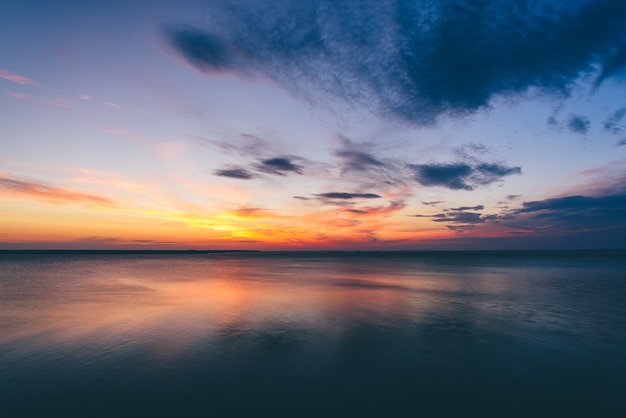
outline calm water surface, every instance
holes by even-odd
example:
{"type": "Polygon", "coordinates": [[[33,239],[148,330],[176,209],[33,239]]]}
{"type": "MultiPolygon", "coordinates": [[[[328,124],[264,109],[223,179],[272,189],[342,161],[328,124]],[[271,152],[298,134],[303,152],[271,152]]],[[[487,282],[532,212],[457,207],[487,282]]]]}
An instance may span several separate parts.
{"type": "Polygon", "coordinates": [[[244,253],[208,254],[31,254],[0,253],[0,417],[241,416],[433,416],[624,417],[626,401],[626,252],[588,253],[244,253]]]}

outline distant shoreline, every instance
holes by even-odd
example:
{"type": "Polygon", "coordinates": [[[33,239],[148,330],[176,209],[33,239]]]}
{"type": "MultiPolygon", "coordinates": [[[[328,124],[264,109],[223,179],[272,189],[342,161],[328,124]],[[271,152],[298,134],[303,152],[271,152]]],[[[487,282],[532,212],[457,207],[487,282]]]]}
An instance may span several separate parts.
{"type": "Polygon", "coordinates": [[[546,255],[599,254],[605,254],[609,253],[626,255],[626,249],[534,249],[504,250],[238,250],[234,249],[220,250],[209,249],[205,250],[162,250],[138,249],[134,250],[116,249],[0,249],[0,254],[49,255],[177,255],[226,254],[240,254],[289,255],[369,255],[373,256],[396,255],[472,255],[476,256],[483,255],[546,255]]]}
{"type": "Polygon", "coordinates": [[[123,250],[109,249],[101,250],[91,249],[87,250],[73,249],[0,249],[0,254],[5,253],[17,253],[32,254],[61,254],[65,253],[70,254],[195,254],[218,253],[257,253],[262,251],[260,250],[123,250]]]}

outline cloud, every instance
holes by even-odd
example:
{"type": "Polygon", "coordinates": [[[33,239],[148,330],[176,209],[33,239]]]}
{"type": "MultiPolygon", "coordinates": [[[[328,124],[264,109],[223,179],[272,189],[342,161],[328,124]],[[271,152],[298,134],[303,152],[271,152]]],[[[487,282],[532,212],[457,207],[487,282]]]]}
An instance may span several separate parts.
{"type": "Polygon", "coordinates": [[[477,224],[481,224],[487,221],[488,217],[475,212],[468,212],[468,210],[483,210],[485,205],[476,205],[478,206],[452,208],[444,210],[444,212],[432,215],[425,215],[419,214],[410,216],[414,217],[431,218],[432,222],[443,223],[447,223],[446,228],[452,230],[460,232],[470,229],[474,229],[477,224]]]}
{"type": "Polygon", "coordinates": [[[260,155],[265,155],[272,151],[271,143],[267,140],[254,135],[246,134],[242,134],[232,137],[234,138],[229,138],[228,142],[209,139],[198,136],[193,136],[192,138],[199,143],[214,146],[227,153],[243,157],[257,157],[260,155]]]}
{"type": "Polygon", "coordinates": [[[466,206],[457,208],[451,208],[448,210],[453,211],[457,211],[476,210],[482,210],[484,209],[484,205],[479,205],[471,207],[466,206]]]}
{"type": "Polygon", "coordinates": [[[298,96],[320,104],[330,103],[330,98],[338,98],[352,105],[356,104],[381,116],[420,125],[434,124],[441,115],[462,115],[487,107],[493,97],[522,93],[532,88],[549,93],[567,93],[581,75],[596,73],[595,86],[599,86],[608,78],[621,76],[626,65],[626,4],[621,0],[584,1],[577,2],[520,0],[515,2],[459,0],[450,2],[434,2],[426,0],[394,1],[338,2],[331,0],[312,0],[304,4],[296,0],[266,1],[242,0],[212,2],[205,27],[169,26],[163,32],[176,51],[200,71],[266,75],[298,96]]]}
{"type": "Polygon", "coordinates": [[[620,108],[613,113],[604,123],[604,129],[614,134],[618,134],[622,132],[622,128],[619,126],[622,120],[626,114],[626,108],[620,108]]]}
{"type": "Polygon", "coordinates": [[[407,188],[408,183],[412,181],[406,167],[406,163],[397,160],[385,159],[374,156],[370,150],[369,144],[356,144],[346,137],[340,137],[340,146],[333,154],[339,158],[339,165],[341,177],[350,179],[359,184],[361,188],[389,188],[389,186],[396,187],[407,188]]]}
{"type": "Polygon", "coordinates": [[[106,107],[112,109],[119,111],[123,110],[122,109],[122,106],[118,104],[111,102],[104,101],[100,101],[101,104],[106,107]]]}
{"type": "Polygon", "coordinates": [[[440,186],[455,190],[459,189],[472,190],[471,186],[465,183],[465,179],[471,175],[472,171],[472,167],[466,164],[459,163],[457,164],[434,164],[412,165],[411,167],[415,173],[416,179],[419,183],[425,186],[440,186]]]}
{"type": "Polygon", "coordinates": [[[373,168],[378,169],[383,168],[387,165],[382,161],[376,158],[371,154],[361,150],[347,138],[343,137],[341,138],[342,145],[340,149],[336,150],[334,154],[342,160],[342,171],[355,171],[360,172],[369,170],[373,168]]]}
{"type": "Polygon", "coordinates": [[[350,175],[365,187],[386,187],[391,186],[409,189],[417,184],[429,187],[443,187],[454,190],[472,190],[477,187],[487,185],[500,180],[504,177],[514,174],[521,174],[521,167],[510,167],[496,163],[481,162],[475,154],[485,154],[488,150],[486,146],[478,144],[470,144],[457,148],[453,151],[463,161],[450,163],[411,164],[395,159],[385,159],[377,157],[363,149],[365,146],[352,143],[349,139],[341,137],[341,146],[334,154],[340,158],[340,166],[342,175],[346,176],[350,175]]]}
{"type": "Polygon", "coordinates": [[[252,179],[256,176],[244,168],[238,167],[229,168],[214,170],[212,174],[223,177],[227,177],[237,179],[252,179]]]}
{"type": "Polygon", "coordinates": [[[25,85],[37,85],[37,82],[24,76],[8,71],[9,70],[0,69],[0,78],[5,79],[14,83],[25,85]]]}
{"type": "Polygon", "coordinates": [[[407,205],[403,202],[399,201],[390,201],[387,206],[369,207],[362,207],[357,209],[353,208],[347,208],[343,211],[355,214],[361,216],[386,216],[403,209],[407,205]]]}
{"type": "Polygon", "coordinates": [[[445,222],[467,224],[473,224],[486,222],[479,213],[458,211],[460,212],[445,213],[434,215],[432,220],[435,222],[445,222]]]}
{"type": "MultiPolygon", "coordinates": [[[[290,173],[302,174],[304,167],[296,162],[310,162],[304,158],[296,156],[280,156],[261,159],[254,163],[250,163],[250,167],[246,168],[235,166],[228,168],[213,171],[215,175],[240,179],[251,179],[259,176],[251,171],[252,170],[257,172],[283,176],[290,173]]],[[[253,157],[266,156],[272,152],[272,146],[267,140],[253,135],[246,134],[242,134],[237,136],[228,142],[212,140],[199,137],[194,138],[201,143],[208,144],[217,147],[227,153],[236,155],[240,157],[253,157]]]]}
{"type": "Polygon", "coordinates": [[[8,176],[2,176],[0,179],[0,194],[12,198],[32,198],[49,203],[58,204],[67,204],[76,203],[109,207],[113,207],[117,206],[116,202],[104,197],[82,193],[62,188],[50,186],[39,182],[21,180],[8,176]]]}
{"type": "Polygon", "coordinates": [[[335,192],[327,192],[329,193],[314,194],[316,196],[327,199],[366,199],[381,198],[381,196],[377,194],[369,193],[357,193],[335,192]]]}
{"type": "Polygon", "coordinates": [[[239,57],[237,49],[233,44],[229,44],[226,40],[216,35],[189,26],[181,25],[180,26],[170,27],[165,30],[173,46],[193,65],[201,70],[208,72],[233,71],[244,71],[246,67],[244,60],[239,57]]]}
{"type": "Polygon", "coordinates": [[[367,214],[368,212],[366,210],[354,209],[347,209],[344,211],[356,214],[367,214]]]}
{"type": "Polygon", "coordinates": [[[476,165],[471,165],[467,163],[450,163],[448,164],[413,164],[408,167],[413,171],[416,181],[423,186],[437,186],[447,188],[453,190],[472,190],[478,186],[487,185],[497,181],[506,176],[514,174],[521,174],[521,167],[509,167],[493,163],[483,163],[476,165]]]}
{"type": "Polygon", "coordinates": [[[554,232],[570,233],[597,230],[613,229],[626,226],[626,194],[616,194],[596,197],[581,195],[575,195],[528,202],[524,202],[521,207],[508,212],[506,225],[529,231],[554,232]]]}
{"type": "Polygon", "coordinates": [[[422,201],[421,203],[424,205],[431,206],[435,206],[443,202],[441,201],[429,201],[431,202],[422,201]]]}
{"type": "Polygon", "coordinates": [[[64,97],[59,97],[49,98],[37,96],[29,93],[10,91],[4,91],[4,93],[10,96],[20,100],[34,103],[54,106],[66,108],[70,105],[71,101],[64,97]]]}
{"type": "Polygon", "coordinates": [[[626,145],[626,138],[622,138],[624,139],[620,139],[616,144],[617,146],[621,146],[626,145]]]}
{"type": "Polygon", "coordinates": [[[496,214],[483,215],[479,213],[467,211],[484,210],[483,205],[468,207],[452,208],[446,211],[432,215],[411,215],[414,217],[429,218],[434,222],[445,224],[447,229],[459,232],[475,228],[479,225],[504,227],[510,232],[517,232],[527,234],[549,235],[560,234],[565,235],[594,232],[608,232],[626,228],[626,194],[615,194],[597,197],[581,195],[576,195],[525,202],[520,207],[513,209],[508,209],[496,214]]]}
{"type": "Polygon", "coordinates": [[[590,122],[588,118],[580,115],[571,115],[567,125],[570,130],[575,133],[583,134],[587,134],[589,130],[590,126],[590,122]]]}
{"type": "Polygon", "coordinates": [[[244,208],[239,208],[233,211],[234,214],[241,218],[266,218],[268,217],[277,218],[278,216],[267,209],[263,208],[253,207],[242,207],[244,208]]]}
{"type": "Polygon", "coordinates": [[[276,157],[264,160],[263,160],[255,167],[259,170],[266,173],[284,176],[286,173],[293,172],[298,174],[302,174],[303,167],[293,162],[294,157],[276,157]]]}

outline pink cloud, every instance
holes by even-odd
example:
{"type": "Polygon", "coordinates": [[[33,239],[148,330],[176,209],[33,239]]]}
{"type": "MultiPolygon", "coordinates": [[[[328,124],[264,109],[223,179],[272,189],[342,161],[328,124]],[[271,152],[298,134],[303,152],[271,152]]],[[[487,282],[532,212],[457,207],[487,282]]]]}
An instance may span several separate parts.
{"type": "Polygon", "coordinates": [[[120,111],[122,110],[122,107],[120,105],[110,102],[105,101],[101,101],[102,104],[107,107],[110,108],[120,111]]]}
{"type": "Polygon", "coordinates": [[[37,83],[33,80],[21,75],[2,69],[0,69],[0,78],[2,78],[15,83],[25,85],[37,85],[37,83]]]}
{"type": "Polygon", "coordinates": [[[42,104],[63,107],[68,107],[71,102],[69,99],[61,97],[53,98],[44,98],[32,95],[32,94],[20,92],[10,91],[4,91],[4,93],[8,95],[17,99],[34,103],[38,104],[42,104]]]}
{"type": "Polygon", "coordinates": [[[11,197],[26,198],[31,197],[48,203],[59,204],[79,203],[110,207],[117,206],[114,201],[104,197],[82,193],[62,188],[46,185],[42,183],[17,179],[10,176],[2,176],[0,179],[0,195],[11,197]]]}

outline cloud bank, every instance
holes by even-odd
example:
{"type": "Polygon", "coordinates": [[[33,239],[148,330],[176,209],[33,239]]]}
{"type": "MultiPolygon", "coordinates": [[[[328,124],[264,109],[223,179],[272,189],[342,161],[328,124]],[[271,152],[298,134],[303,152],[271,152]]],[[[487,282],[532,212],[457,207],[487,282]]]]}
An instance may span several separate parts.
{"type": "MultiPolygon", "coordinates": [[[[522,93],[531,88],[544,92],[566,94],[582,75],[593,74],[595,88],[611,77],[623,77],[626,66],[626,3],[622,0],[584,0],[576,2],[561,0],[530,1],[464,0],[434,2],[426,0],[377,0],[355,2],[324,0],[282,0],[270,1],[240,0],[211,2],[206,27],[192,27],[183,22],[168,23],[163,32],[170,45],[193,66],[208,73],[227,72],[247,76],[262,75],[273,80],[298,96],[319,104],[326,104],[333,98],[367,109],[381,116],[422,126],[435,123],[440,116],[466,114],[488,106],[493,97],[522,93]]],[[[584,129],[583,125],[575,122],[571,129],[584,129]]]]}

